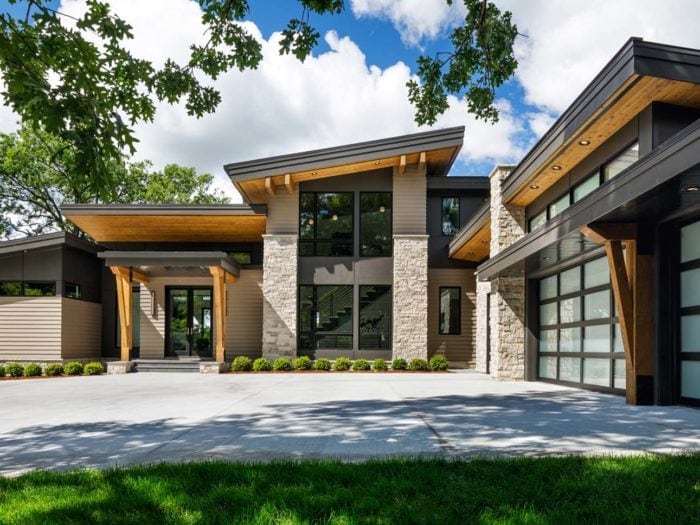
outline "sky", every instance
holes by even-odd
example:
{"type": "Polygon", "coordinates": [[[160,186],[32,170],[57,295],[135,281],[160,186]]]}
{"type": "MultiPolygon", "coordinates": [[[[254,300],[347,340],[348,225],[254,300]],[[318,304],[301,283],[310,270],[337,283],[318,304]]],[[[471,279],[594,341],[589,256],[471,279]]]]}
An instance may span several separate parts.
{"type": "MultiPolygon", "coordinates": [[[[139,142],[135,160],[151,159],[157,169],[172,161],[215,175],[215,185],[229,194],[234,202],[241,201],[222,169],[223,164],[429,130],[415,124],[405,85],[415,72],[417,57],[450,49],[448,38],[450,30],[464,18],[464,3],[456,0],[450,8],[444,0],[345,0],[346,9],[340,16],[311,16],[311,22],[322,35],[318,46],[304,63],[278,53],[279,30],[302,12],[298,0],[250,0],[251,11],[245,27],[262,43],[264,59],[256,71],[231,71],[213,82],[224,98],[216,112],[199,119],[187,115],[182,105],[159,104],[154,122],[138,124],[135,128],[139,142]]],[[[560,115],[630,37],[700,49],[700,1],[694,0],[495,0],[500,10],[510,10],[521,34],[515,44],[519,65],[515,76],[496,92],[501,119],[495,124],[478,121],[467,113],[463,102],[451,97],[450,108],[432,128],[466,126],[464,145],[450,175],[488,175],[495,163],[516,163],[560,115]]],[[[187,61],[189,44],[204,39],[198,3],[190,0],[109,0],[113,10],[133,26],[135,38],[127,44],[135,54],[161,65],[169,56],[181,62],[187,61]]],[[[53,0],[60,10],[76,16],[85,11],[85,0],[53,0]]],[[[17,119],[8,108],[0,107],[0,132],[13,131],[17,119]]]]}

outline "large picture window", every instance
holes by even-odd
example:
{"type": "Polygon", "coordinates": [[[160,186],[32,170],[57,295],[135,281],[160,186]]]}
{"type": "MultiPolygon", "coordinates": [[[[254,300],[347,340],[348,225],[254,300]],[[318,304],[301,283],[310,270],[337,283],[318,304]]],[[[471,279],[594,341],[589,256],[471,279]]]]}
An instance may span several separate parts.
{"type": "Polygon", "coordinates": [[[392,255],[392,198],[390,192],[362,192],[360,196],[360,257],[380,257],[392,255]]]}
{"type": "Polygon", "coordinates": [[[625,389],[625,359],[617,320],[614,316],[614,309],[607,258],[602,257],[539,280],[539,344],[538,348],[539,378],[543,379],[588,385],[610,389],[625,389]]]}
{"type": "Polygon", "coordinates": [[[392,299],[391,287],[382,285],[368,285],[359,287],[360,300],[359,339],[359,349],[391,349],[392,299]]]}
{"type": "Polygon", "coordinates": [[[458,232],[460,225],[460,214],[459,197],[443,197],[441,204],[441,225],[442,235],[451,236],[458,232]]]}
{"type": "Polygon", "coordinates": [[[679,362],[680,388],[680,396],[683,401],[695,404],[700,404],[700,221],[681,227],[680,238],[681,249],[680,254],[680,356],[679,362]]]}
{"type": "Polygon", "coordinates": [[[4,281],[0,283],[0,296],[56,296],[56,282],[14,281],[4,281]]]}
{"type": "Polygon", "coordinates": [[[353,349],[353,285],[301,285],[299,289],[299,345],[301,350],[334,349],[353,349]]]}
{"type": "Polygon", "coordinates": [[[300,197],[300,256],[353,256],[353,192],[331,192],[319,193],[301,192],[300,197]]]}
{"type": "Polygon", "coordinates": [[[459,335],[461,331],[461,291],[460,287],[439,287],[439,333],[443,335],[459,335]]]}

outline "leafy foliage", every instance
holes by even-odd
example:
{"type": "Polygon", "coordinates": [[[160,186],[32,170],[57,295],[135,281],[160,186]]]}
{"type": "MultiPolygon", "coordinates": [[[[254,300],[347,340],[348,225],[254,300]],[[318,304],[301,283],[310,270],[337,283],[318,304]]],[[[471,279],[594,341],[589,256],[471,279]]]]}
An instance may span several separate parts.
{"type": "Polygon", "coordinates": [[[248,371],[252,370],[253,363],[249,357],[245,356],[238,356],[231,362],[231,371],[248,371]]]}
{"type": "Polygon", "coordinates": [[[408,365],[408,369],[412,371],[425,371],[429,370],[428,362],[425,359],[415,358],[410,361],[408,365]]]}
{"type": "Polygon", "coordinates": [[[355,371],[368,371],[372,368],[370,364],[367,360],[363,359],[358,359],[353,362],[352,369],[355,371]]]}
{"type": "Polygon", "coordinates": [[[406,360],[402,358],[398,358],[393,360],[392,365],[392,369],[395,370],[406,370],[408,366],[408,364],[406,360]]]}
{"type": "Polygon", "coordinates": [[[257,372],[264,371],[268,371],[272,370],[272,365],[268,359],[263,357],[261,357],[256,359],[253,363],[253,370],[257,372]]]}
{"type": "Polygon", "coordinates": [[[291,371],[293,368],[292,363],[290,359],[285,357],[279,357],[274,360],[272,367],[276,371],[291,371]]]}
{"type": "Polygon", "coordinates": [[[8,376],[13,377],[21,377],[24,373],[24,368],[21,364],[14,362],[10,362],[5,365],[5,369],[8,376]]]}
{"type": "Polygon", "coordinates": [[[352,363],[350,359],[346,357],[339,357],[334,361],[333,366],[334,370],[339,371],[347,371],[351,369],[352,363]]]}
{"type": "Polygon", "coordinates": [[[28,363],[24,368],[23,376],[28,377],[37,377],[42,375],[42,368],[39,364],[33,363],[28,363]]]}
{"type": "Polygon", "coordinates": [[[64,368],[62,364],[58,363],[50,363],[46,368],[46,375],[49,376],[59,376],[63,375],[64,371],[64,368]]]}
{"type": "Polygon", "coordinates": [[[429,368],[434,371],[444,371],[448,369],[449,365],[447,358],[443,355],[435,355],[430,359],[429,364],[429,368]]]}
{"type": "Polygon", "coordinates": [[[99,362],[90,362],[85,364],[83,372],[84,372],[84,375],[100,375],[104,373],[104,366],[99,362]]]}
{"type": "Polygon", "coordinates": [[[293,367],[298,370],[312,370],[313,364],[311,358],[307,356],[300,356],[293,359],[293,367]]]}
{"type": "Polygon", "coordinates": [[[372,368],[376,371],[387,371],[388,367],[387,363],[384,359],[378,358],[373,361],[372,368]]]}
{"type": "Polygon", "coordinates": [[[328,359],[324,358],[320,358],[316,360],[315,360],[313,364],[313,368],[316,370],[325,371],[330,371],[332,367],[331,363],[328,359]]]}
{"type": "Polygon", "coordinates": [[[7,373],[6,370],[5,366],[1,365],[0,366],[0,377],[5,377],[6,373],[7,373]]]}
{"type": "MultiPolygon", "coordinates": [[[[25,17],[16,16],[8,12],[0,14],[0,70],[5,82],[4,100],[32,130],[44,129],[69,147],[76,167],[73,176],[103,201],[112,201],[119,179],[112,166],[121,164],[126,153],[134,154],[137,142],[133,128],[136,123],[153,121],[157,101],[183,104],[190,115],[200,117],[215,110],[221,101],[221,93],[208,83],[231,69],[243,70],[256,68],[262,59],[262,46],[241,23],[250,16],[249,0],[199,0],[207,40],[202,44],[191,44],[189,59],[182,63],[168,58],[161,67],[131,53],[129,42],[133,38],[132,27],[112,12],[107,1],[87,0],[87,11],[78,18],[56,11],[47,0],[9,0],[10,4],[26,4],[25,17]]],[[[409,99],[416,107],[416,122],[431,125],[448,106],[448,95],[465,95],[468,111],[483,119],[496,120],[499,114],[493,103],[495,89],[509,78],[517,65],[512,49],[517,30],[508,11],[502,12],[488,0],[463,0],[467,10],[464,25],[453,29],[451,36],[452,51],[418,59],[418,79],[408,82],[409,99]]],[[[345,8],[344,0],[297,0],[302,15],[290,19],[282,31],[280,52],[304,60],[312,51],[321,36],[310,22],[310,15],[340,14],[345,8]]]]}
{"type": "Polygon", "coordinates": [[[83,373],[84,368],[81,362],[68,362],[64,367],[64,371],[66,375],[71,375],[75,376],[84,374],[83,373]]]}

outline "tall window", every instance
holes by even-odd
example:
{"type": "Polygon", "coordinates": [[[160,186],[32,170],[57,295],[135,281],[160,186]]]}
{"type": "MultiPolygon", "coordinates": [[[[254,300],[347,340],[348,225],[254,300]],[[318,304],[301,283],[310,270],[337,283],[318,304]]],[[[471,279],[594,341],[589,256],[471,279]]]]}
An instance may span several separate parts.
{"type": "Polygon", "coordinates": [[[440,287],[439,292],[439,333],[443,335],[459,335],[461,331],[461,291],[460,287],[440,287]]]}
{"type": "Polygon", "coordinates": [[[683,400],[696,404],[700,402],[700,221],[681,227],[680,280],[680,395],[683,400]]]}
{"type": "Polygon", "coordinates": [[[351,349],[353,345],[352,327],[353,321],[353,285],[301,285],[299,289],[299,347],[304,350],[329,349],[351,349]]]}
{"type": "Polygon", "coordinates": [[[441,205],[441,224],[442,234],[449,236],[456,234],[460,226],[460,216],[459,197],[443,197],[441,205]]]}
{"type": "Polygon", "coordinates": [[[360,256],[366,257],[392,256],[392,201],[390,192],[380,192],[366,193],[362,192],[360,196],[360,256]]]}
{"type": "Polygon", "coordinates": [[[300,196],[300,256],[353,256],[353,192],[318,193],[303,192],[300,196]]]}
{"type": "Polygon", "coordinates": [[[391,287],[383,285],[367,285],[359,287],[360,300],[359,339],[359,349],[391,349],[392,298],[391,287]]]}

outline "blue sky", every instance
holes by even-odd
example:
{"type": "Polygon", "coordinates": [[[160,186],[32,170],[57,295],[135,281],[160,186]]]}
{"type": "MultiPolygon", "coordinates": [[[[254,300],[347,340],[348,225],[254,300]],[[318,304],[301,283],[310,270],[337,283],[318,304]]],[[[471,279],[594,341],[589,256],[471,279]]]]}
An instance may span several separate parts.
{"type": "MultiPolygon", "coordinates": [[[[318,48],[303,65],[290,57],[279,57],[275,32],[302,12],[297,0],[251,0],[249,29],[263,44],[264,61],[256,72],[231,72],[214,82],[224,99],[216,114],[198,120],[188,117],[182,106],[160,105],[154,122],[138,124],[135,129],[141,141],[136,159],[151,159],[158,168],[171,161],[215,174],[220,188],[233,192],[220,166],[226,163],[421,131],[413,121],[413,110],[407,102],[405,84],[414,72],[417,56],[450,49],[446,36],[464,13],[459,0],[449,9],[444,0],[346,0],[346,10],[341,15],[320,17],[312,14],[311,21],[322,35],[318,48]]],[[[515,48],[520,65],[514,78],[497,91],[501,119],[495,126],[472,119],[457,99],[435,127],[466,125],[465,144],[451,174],[460,175],[487,175],[497,162],[517,162],[630,36],[690,47],[700,47],[700,31],[696,30],[700,14],[700,3],[695,0],[589,0],[583,3],[570,0],[495,0],[499,8],[512,10],[515,23],[527,37],[519,37],[515,48]]],[[[188,44],[204,37],[197,4],[189,0],[110,0],[114,11],[134,26],[135,38],[131,45],[133,53],[161,64],[168,57],[186,61],[188,44]]],[[[84,0],[63,0],[51,2],[62,10],[78,16],[84,9],[84,0]]],[[[7,108],[0,108],[0,131],[12,130],[15,120],[7,108]]],[[[26,4],[15,6],[4,5],[23,13],[26,4]]]]}

